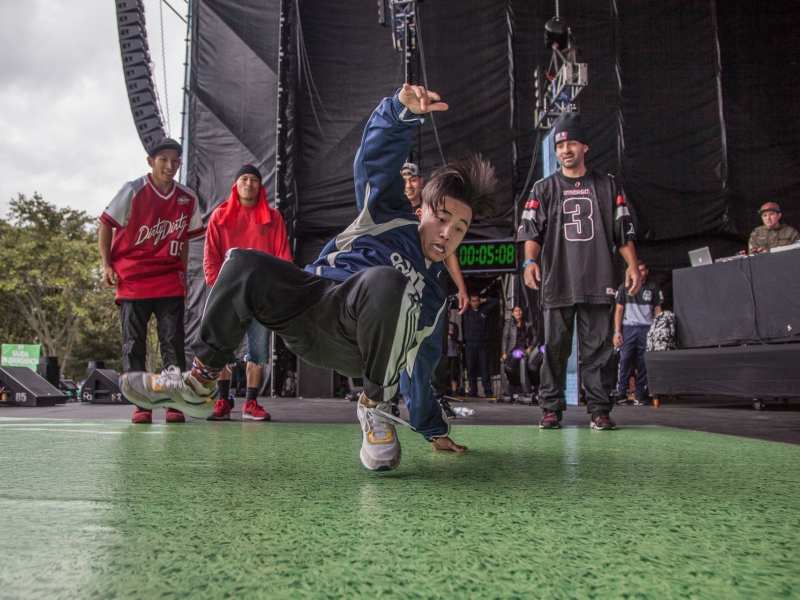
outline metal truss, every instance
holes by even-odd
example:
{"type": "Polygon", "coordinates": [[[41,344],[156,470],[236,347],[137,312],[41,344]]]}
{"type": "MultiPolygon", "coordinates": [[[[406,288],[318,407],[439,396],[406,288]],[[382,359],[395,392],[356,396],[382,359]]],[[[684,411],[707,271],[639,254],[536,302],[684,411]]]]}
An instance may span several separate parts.
{"type": "Polygon", "coordinates": [[[582,89],[588,85],[588,67],[586,63],[577,62],[578,49],[575,45],[571,31],[560,18],[556,17],[547,23],[546,30],[546,41],[552,49],[551,61],[546,71],[537,67],[535,75],[536,92],[536,105],[535,126],[539,129],[546,130],[551,128],[556,119],[566,112],[573,112],[577,110],[576,100],[582,89]]]}

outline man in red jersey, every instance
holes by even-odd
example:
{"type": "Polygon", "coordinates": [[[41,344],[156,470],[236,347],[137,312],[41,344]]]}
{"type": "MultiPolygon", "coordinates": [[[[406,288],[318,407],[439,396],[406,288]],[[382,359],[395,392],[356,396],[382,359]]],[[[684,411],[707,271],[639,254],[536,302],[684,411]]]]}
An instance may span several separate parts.
{"type": "MultiPolygon", "coordinates": [[[[151,315],[155,314],[160,347],[165,371],[181,372],[186,369],[184,349],[184,313],[185,277],[188,248],[186,240],[203,234],[204,229],[195,192],[173,180],[181,163],[182,147],[173,139],[162,139],[150,144],[147,161],[153,172],[134,181],[125,184],[100,217],[99,244],[103,268],[103,284],[117,289],[116,301],[121,307],[123,372],[145,370],[147,325],[151,315]]],[[[152,411],[137,408],[131,420],[135,423],[152,423],[152,411]]],[[[179,410],[167,409],[167,422],[184,422],[184,415],[179,410]]]]}
{"type": "MultiPolygon", "coordinates": [[[[212,212],[209,222],[205,244],[204,269],[206,281],[211,287],[215,283],[227,253],[231,248],[254,249],[291,262],[291,256],[284,222],[280,213],[268,205],[260,171],[252,165],[245,165],[236,174],[229,198],[212,212]]],[[[270,415],[256,402],[261,383],[262,374],[261,365],[268,361],[269,347],[269,331],[254,318],[247,332],[246,402],[242,410],[243,419],[262,421],[270,420],[270,415]]],[[[213,413],[209,420],[229,420],[233,405],[229,398],[231,371],[227,366],[222,372],[217,383],[217,398],[213,413]]]]}

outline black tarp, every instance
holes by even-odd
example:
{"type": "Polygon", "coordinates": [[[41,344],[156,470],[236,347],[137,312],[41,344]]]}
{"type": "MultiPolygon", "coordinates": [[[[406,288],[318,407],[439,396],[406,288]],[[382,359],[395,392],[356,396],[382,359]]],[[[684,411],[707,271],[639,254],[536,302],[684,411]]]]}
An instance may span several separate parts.
{"type": "Polygon", "coordinates": [[[227,198],[236,172],[243,164],[253,164],[261,170],[269,199],[273,198],[276,156],[276,144],[280,6],[277,0],[263,2],[242,2],[230,0],[193,0],[192,44],[190,93],[189,159],[187,184],[198,192],[205,221],[217,205],[227,198]]]}
{"type": "MultiPolygon", "coordinates": [[[[280,4],[278,0],[242,2],[231,0],[192,0],[190,31],[191,39],[187,184],[197,192],[205,223],[215,207],[228,198],[235,173],[244,164],[254,164],[262,171],[269,201],[273,203],[276,161],[280,4]]],[[[207,293],[202,267],[204,237],[191,242],[187,275],[189,286],[185,320],[187,339],[191,343],[197,329],[207,293]]],[[[192,353],[187,343],[187,356],[192,353]]]]}
{"type": "MultiPolygon", "coordinates": [[[[774,0],[759,3],[758,10],[743,0],[579,0],[561,5],[561,14],[573,30],[583,60],[589,64],[589,83],[579,100],[590,135],[589,165],[619,176],[640,219],[639,253],[658,271],[688,265],[687,250],[709,244],[717,257],[734,253],[759,221],[755,209],[765,200],[776,200],[784,206],[784,221],[799,223],[800,91],[800,49],[790,34],[800,25],[800,6],[774,0]]],[[[352,163],[369,111],[402,83],[401,55],[393,50],[390,29],[379,25],[375,0],[357,0],[332,7],[319,0],[284,2],[298,15],[283,55],[291,57],[293,105],[290,188],[297,200],[295,234],[299,241],[298,264],[311,260],[324,242],[354,219],[352,163]]],[[[533,67],[547,67],[550,53],[543,44],[543,25],[554,13],[553,1],[470,0],[458,3],[426,2],[418,5],[428,81],[454,108],[435,119],[446,159],[471,151],[482,151],[495,165],[501,180],[501,219],[496,227],[476,226],[474,235],[506,235],[512,222],[511,203],[522,191],[537,138],[533,125],[533,67]]],[[[263,165],[271,187],[274,170],[278,53],[278,2],[193,0],[189,151],[189,185],[197,189],[207,211],[224,197],[235,166],[253,159],[263,165]]],[[[421,131],[422,164],[426,173],[440,161],[430,122],[421,131]]],[[[541,164],[535,167],[532,182],[541,176],[541,164]]]]}
{"type": "Polygon", "coordinates": [[[620,39],[621,105],[623,143],[621,176],[627,193],[635,203],[640,221],[656,241],[692,235],[730,231],[724,191],[727,176],[724,127],[719,84],[719,59],[717,50],[713,0],[618,0],[620,39]]]}
{"type": "Polygon", "coordinates": [[[727,137],[729,173],[728,185],[732,219],[742,240],[755,227],[762,224],[756,210],[763,202],[776,201],[781,205],[784,221],[800,229],[800,44],[796,38],[800,27],[800,3],[775,0],[761,0],[756,4],[742,0],[717,0],[718,31],[722,60],[722,88],[727,137]]]}

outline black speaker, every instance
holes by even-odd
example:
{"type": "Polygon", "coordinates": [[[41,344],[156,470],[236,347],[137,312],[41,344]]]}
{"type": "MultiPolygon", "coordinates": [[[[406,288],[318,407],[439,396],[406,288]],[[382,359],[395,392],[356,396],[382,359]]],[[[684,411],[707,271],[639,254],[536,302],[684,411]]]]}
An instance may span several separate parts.
{"type": "Polygon", "coordinates": [[[7,366],[0,369],[0,402],[4,405],[27,406],[51,406],[67,402],[67,397],[59,390],[29,368],[7,366]]]}
{"type": "Polygon", "coordinates": [[[88,375],[81,389],[80,401],[101,404],[131,404],[122,394],[119,387],[119,374],[112,370],[108,369],[95,368],[88,375]]]}
{"type": "Polygon", "coordinates": [[[299,397],[312,398],[318,397],[327,398],[333,397],[334,393],[334,371],[313,366],[298,358],[298,391],[297,393],[299,397]]]}
{"type": "Polygon", "coordinates": [[[37,368],[37,374],[42,377],[52,385],[57,388],[60,380],[60,371],[58,363],[58,358],[55,356],[44,356],[39,358],[39,362],[37,368]]]}

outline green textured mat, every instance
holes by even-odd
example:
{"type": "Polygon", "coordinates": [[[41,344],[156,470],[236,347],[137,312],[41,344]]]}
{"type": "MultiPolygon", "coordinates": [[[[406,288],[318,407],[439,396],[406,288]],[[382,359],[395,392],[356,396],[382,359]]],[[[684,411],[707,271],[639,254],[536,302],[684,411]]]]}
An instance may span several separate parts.
{"type": "Polygon", "coordinates": [[[800,447],[653,427],[626,427],[614,432],[595,432],[583,427],[544,432],[535,427],[454,427],[454,439],[471,447],[465,456],[433,452],[417,433],[400,430],[405,455],[398,471],[379,475],[365,471],[359,461],[360,431],[357,426],[235,423],[136,426],[120,421],[3,420],[0,427],[0,598],[219,598],[230,597],[573,598],[775,598],[800,596],[800,447]]]}

